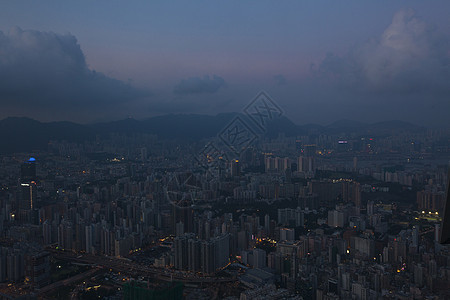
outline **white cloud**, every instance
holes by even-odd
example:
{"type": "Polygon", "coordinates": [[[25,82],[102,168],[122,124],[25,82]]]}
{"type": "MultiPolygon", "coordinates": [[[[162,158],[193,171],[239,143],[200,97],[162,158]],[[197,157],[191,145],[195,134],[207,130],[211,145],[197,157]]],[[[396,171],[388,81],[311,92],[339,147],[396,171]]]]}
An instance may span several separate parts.
{"type": "Polygon", "coordinates": [[[449,92],[450,69],[449,44],[448,38],[438,33],[435,28],[418,17],[412,9],[398,11],[394,16],[392,22],[381,35],[351,49],[347,55],[340,57],[330,54],[322,61],[316,74],[319,79],[325,79],[338,85],[376,92],[387,92],[408,93],[428,90],[434,93],[449,92]]]}

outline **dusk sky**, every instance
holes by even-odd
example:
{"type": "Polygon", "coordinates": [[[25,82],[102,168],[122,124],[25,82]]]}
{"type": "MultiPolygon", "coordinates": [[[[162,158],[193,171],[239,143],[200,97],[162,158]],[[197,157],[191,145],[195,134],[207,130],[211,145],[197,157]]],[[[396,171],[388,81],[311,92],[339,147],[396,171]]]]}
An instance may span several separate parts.
{"type": "Polygon", "coordinates": [[[449,127],[450,95],[450,1],[167,1],[76,1],[72,2],[50,1],[4,1],[0,7],[0,119],[10,116],[26,116],[42,121],[67,120],[83,123],[123,119],[130,116],[139,119],[170,113],[216,114],[223,112],[240,112],[261,89],[267,91],[291,120],[298,124],[314,123],[326,124],[343,119],[371,122],[391,120],[402,120],[421,125],[449,127]]]}

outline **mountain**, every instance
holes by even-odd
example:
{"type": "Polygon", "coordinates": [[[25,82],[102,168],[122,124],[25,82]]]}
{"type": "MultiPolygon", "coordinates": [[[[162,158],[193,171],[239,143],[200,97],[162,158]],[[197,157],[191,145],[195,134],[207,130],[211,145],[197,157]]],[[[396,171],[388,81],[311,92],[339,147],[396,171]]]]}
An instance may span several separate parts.
{"type": "Polygon", "coordinates": [[[28,118],[11,117],[0,121],[0,138],[1,144],[0,149],[0,153],[7,153],[20,152],[24,151],[46,149],[47,145],[50,140],[66,140],[75,142],[79,142],[94,136],[90,130],[86,126],[69,122],[56,122],[44,123],[28,118]]]}
{"type": "Polygon", "coordinates": [[[313,134],[327,134],[354,133],[367,134],[380,133],[387,134],[396,130],[407,130],[414,131],[422,129],[422,127],[400,121],[392,121],[369,124],[347,120],[338,121],[326,126],[311,124],[300,126],[283,116],[272,120],[266,123],[264,129],[258,128],[246,115],[235,113],[224,113],[213,116],[193,114],[172,114],[154,117],[142,120],[129,119],[85,125],[68,122],[53,122],[45,123],[27,118],[10,117],[0,121],[0,153],[27,152],[46,149],[50,140],[65,140],[69,142],[80,142],[94,139],[98,136],[105,137],[112,133],[129,135],[136,134],[153,134],[162,139],[174,139],[186,141],[191,140],[199,140],[216,136],[235,118],[239,116],[257,135],[262,134],[272,138],[276,137],[280,134],[287,136],[293,136],[313,134]]]}
{"type": "Polygon", "coordinates": [[[393,120],[391,121],[387,121],[370,124],[368,127],[369,130],[377,131],[388,130],[388,131],[395,130],[402,130],[413,131],[423,129],[425,128],[411,123],[397,120],[393,120]]]}
{"type": "Polygon", "coordinates": [[[286,117],[282,116],[282,117],[274,119],[268,122],[265,128],[265,133],[268,137],[273,138],[277,137],[279,134],[283,134],[286,136],[293,136],[302,135],[307,133],[307,130],[303,129],[302,127],[295,124],[290,120],[286,117]]]}
{"type": "Polygon", "coordinates": [[[78,124],[70,122],[53,122],[45,123],[27,118],[10,117],[0,121],[0,153],[28,152],[36,150],[40,150],[47,149],[48,142],[52,140],[65,140],[69,142],[80,142],[84,140],[94,140],[97,136],[106,137],[111,133],[130,135],[138,133],[141,134],[152,134],[156,135],[161,139],[196,140],[215,136],[238,114],[234,113],[228,114],[220,114],[215,116],[190,114],[168,115],[155,117],[143,120],[127,119],[115,121],[85,125],[78,124]]]}
{"type": "Polygon", "coordinates": [[[184,115],[176,114],[155,117],[142,121],[148,133],[156,134],[159,138],[168,139],[197,140],[214,136],[218,134],[237,114],[229,113],[231,114],[221,114],[214,116],[206,115],[188,114],[184,115]]]}
{"type": "Polygon", "coordinates": [[[328,125],[327,126],[327,127],[334,128],[354,128],[362,126],[366,126],[369,124],[361,122],[352,120],[344,119],[342,119],[334,122],[328,125]]]}
{"type": "Polygon", "coordinates": [[[370,124],[351,120],[347,120],[343,119],[332,123],[324,127],[323,132],[329,134],[351,133],[355,133],[363,135],[372,135],[374,134],[380,136],[389,134],[400,131],[416,132],[424,129],[425,128],[414,124],[402,121],[396,120],[380,122],[370,124]]]}

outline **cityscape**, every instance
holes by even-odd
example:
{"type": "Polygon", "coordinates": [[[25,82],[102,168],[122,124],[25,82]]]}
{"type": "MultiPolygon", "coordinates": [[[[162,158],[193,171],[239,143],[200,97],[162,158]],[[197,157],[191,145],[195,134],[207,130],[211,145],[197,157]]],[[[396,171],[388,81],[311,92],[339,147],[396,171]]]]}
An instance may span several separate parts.
{"type": "MultiPolygon", "coordinates": [[[[113,134],[80,143],[65,141],[50,141],[47,148],[31,153],[12,153],[1,157],[1,199],[2,241],[0,271],[2,286],[0,293],[6,299],[27,295],[44,299],[81,299],[100,296],[106,299],[145,299],[139,293],[152,299],[173,298],[200,299],[389,299],[443,299],[450,296],[449,247],[439,243],[441,219],[446,199],[450,131],[423,129],[399,129],[398,124],[372,126],[368,135],[359,130],[349,131],[338,122],[335,128],[311,128],[302,136],[288,136],[281,132],[273,138],[257,134],[255,127],[241,127],[239,137],[234,138],[236,119],[251,124],[250,114],[236,116],[224,127],[235,144],[226,144],[217,136],[192,142],[163,139],[151,134],[113,134]],[[250,133],[257,136],[252,143],[243,145],[250,133]]],[[[266,127],[275,126],[277,116],[260,109],[266,127]]],[[[262,108],[260,101],[274,101],[262,92],[251,105],[262,108]]]]}
{"type": "Polygon", "coordinates": [[[450,140],[449,103],[450,21],[445,13],[450,4],[439,1],[445,8],[432,8],[418,1],[383,2],[361,5],[347,0],[345,8],[325,0],[312,4],[262,2],[256,5],[234,3],[202,4],[124,3],[100,1],[93,3],[82,1],[64,7],[48,2],[17,1],[6,4],[0,15],[0,299],[102,299],[107,300],[218,299],[237,300],[268,299],[315,300],[450,299],[450,140]]]}

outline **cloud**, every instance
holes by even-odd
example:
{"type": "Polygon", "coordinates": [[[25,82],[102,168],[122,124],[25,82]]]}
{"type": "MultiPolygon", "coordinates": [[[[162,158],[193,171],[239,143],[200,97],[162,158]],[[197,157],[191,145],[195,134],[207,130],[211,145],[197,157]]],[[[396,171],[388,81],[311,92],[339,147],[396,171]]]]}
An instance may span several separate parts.
{"type": "Polygon", "coordinates": [[[287,83],[287,79],[281,74],[277,74],[279,75],[274,75],[273,78],[276,82],[277,85],[285,85],[287,83]]]}
{"type": "Polygon", "coordinates": [[[199,94],[212,93],[216,93],[220,88],[225,86],[225,80],[219,76],[213,75],[211,78],[207,75],[202,78],[198,77],[192,77],[187,79],[183,79],[179,84],[174,87],[174,93],[182,95],[199,94]]]}
{"type": "Polygon", "coordinates": [[[15,27],[6,33],[0,31],[0,103],[5,110],[13,113],[19,111],[31,110],[36,118],[44,114],[51,115],[57,113],[61,118],[87,120],[92,116],[101,113],[116,110],[132,100],[147,94],[134,88],[123,82],[109,77],[88,67],[86,63],[85,57],[75,36],[68,34],[63,35],[51,32],[44,32],[32,30],[25,30],[15,27]]]}
{"type": "Polygon", "coordinates": [[[341,87],[360,89],[372,92],[407,93],[425,92],[440,93],[450,93],[450,55],[449,39],[438,32],[435,27],[419,18],[412,9],[398,11],[394,16],[392,22],[379,37],[370,40],[353,48],[345,55],[341,57],[329,53],[321,63],[315,73],[318,78],[341,87]]]}
{"type": "Polygon", "coordinates": [[[285,111],[294,112],[301,102],[301,112],[294,115],[301,122],[314,122],[321,119],[330,121],[344,118],[368,122],[375,122],[385,120],[401,120],[423,125],[448,128],[448,111],[450,111],[450,37],[442,33],[434,26],[421,18],[410,8],[395,13],[390,24],[380,33],[362,43],[356,43],[346,53],[339,55],[328,53],[322,61],[311,65],[310,76],[302,80],[297,86],[296,100],[288,101],[285,111]]]}

